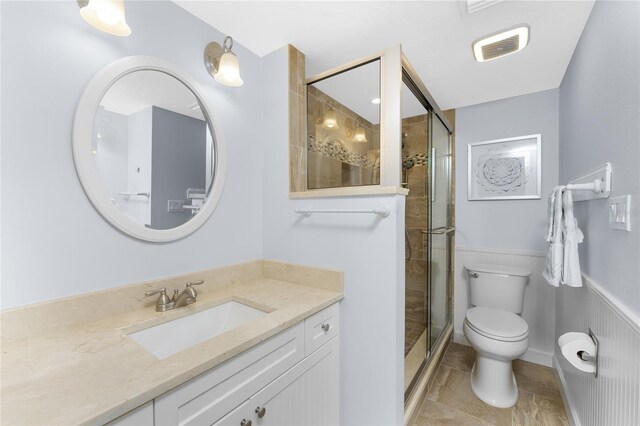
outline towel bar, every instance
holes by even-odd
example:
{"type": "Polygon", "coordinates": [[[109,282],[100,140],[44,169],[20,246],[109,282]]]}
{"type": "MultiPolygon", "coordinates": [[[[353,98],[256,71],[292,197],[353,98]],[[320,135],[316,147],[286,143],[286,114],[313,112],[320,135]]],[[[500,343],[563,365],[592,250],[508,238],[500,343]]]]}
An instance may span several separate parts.
{"type": "Polygon", "coordinates": [[[607,162],[601,166],[594,169],[586,173],[581,176],[570,181],[566,186],[567,189],[577,191],[573,197],[573,202],[604,198],[608,198],[611,191],[612,169],[611,164],[607,162]]]}
{"type": "Polygon", "coordinates": [[[303,209],[299,208],[295,210],[295,212],[302,215],[306,217],[316,213],[347,213],[351,214],[356,213],[371,214],[375,214],[385,218],[390,215],[390,211],[384,208],[368,209],[303,209]]]}

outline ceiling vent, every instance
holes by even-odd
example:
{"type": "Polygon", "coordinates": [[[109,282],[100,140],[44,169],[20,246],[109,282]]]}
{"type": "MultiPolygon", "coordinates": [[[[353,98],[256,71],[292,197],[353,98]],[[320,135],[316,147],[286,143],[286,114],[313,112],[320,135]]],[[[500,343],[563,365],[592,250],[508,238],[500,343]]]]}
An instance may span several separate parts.
{"type": "Polygon", "coordinates": [[[483,37],[472,44],[472,47],[475,59],[480,62],[484,62],[508,55],[519,51],[525,48],[529,41],[529,25],[519,25],[518,27],[507,30],[488,36],[483,37]]]}
{"type": "Polygon", "coordinates": [[[467,0],[466,3],[467,13],[471,14],[495,5],[505,0],[467,0]]]}

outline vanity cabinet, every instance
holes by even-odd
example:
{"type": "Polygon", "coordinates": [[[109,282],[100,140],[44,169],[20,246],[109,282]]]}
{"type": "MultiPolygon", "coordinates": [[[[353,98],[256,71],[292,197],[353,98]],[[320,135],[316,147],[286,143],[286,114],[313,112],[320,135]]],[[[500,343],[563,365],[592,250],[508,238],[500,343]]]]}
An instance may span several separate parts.
{"type": "Polygon", "coordinates": [[[339,356],[339,339],[335,338],[302,361],[227,415],[220,419],[215,425],[226,426],[230,425],[241,426],[323,425],[337,425],[339,421],[339,376],[338,372],[339,356]]]}
{"type": "MultiPolygon", "coordinates": [[[[153,425],[232,425],[236,426],[299,425],[334,425],[339,423],[339,305],[336,303],[299,323],[160,396],[153,401],[153,425]]],[[[134,415],[135,411],[114,420],[114,424],[126,424],[127,416],[134,415]]]]}

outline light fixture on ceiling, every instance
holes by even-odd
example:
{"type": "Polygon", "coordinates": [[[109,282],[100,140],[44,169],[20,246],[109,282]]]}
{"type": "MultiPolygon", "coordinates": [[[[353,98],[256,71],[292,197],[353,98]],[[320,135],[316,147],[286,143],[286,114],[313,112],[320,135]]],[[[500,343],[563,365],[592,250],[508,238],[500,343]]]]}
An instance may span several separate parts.
{"type": "Polygon", "coordinates": [[[339,127],[337,117],[334,111],[330,109],[325,114],[323,120],[323,127],[334,130],[339,129],[339,127]]]}
{"type": "Polygon", "coordinates": [[[367,143],[366,135],[365,130],[362,126],[357,126],[354,132],[353,141],[353,142],[360,143],[367,143]]]}
{"type": "Polygon", "coordinates": [[[243,81],[240,76],[238,59],[232,51],[233,43],[233,38],[226,36],[222,46],[216,42],[212,42],[207,45],[205,49],[204,56],[205,65],[209,73],[215,80],[224,85],[234,87],[238,87],[243,85],[243,81]]]}
{"type": "Polygon", "coordinates": [[[131,34],[131,28],[126,24],[125,15],[124,0],[76,0],[80,7],[80,14],[85,21],[96,28],[106,33],[118,36],[127,36],[131,34]]]}
{"type": "Polygon", "coordinates": [[[528,44],[530,38],[528,25],[523,24],[510,29],[504,30],[477,40],[472,45],[472,47],[475,59],[479,62],[484,62],[515,53],[525,48],[528,44]]]}
{"type": "Polygon", "coordinates": [[[371,103],[374,104],[379,104],[381,103],[381,99],[379,98],[375,98],[371,100],[371,103]]]}

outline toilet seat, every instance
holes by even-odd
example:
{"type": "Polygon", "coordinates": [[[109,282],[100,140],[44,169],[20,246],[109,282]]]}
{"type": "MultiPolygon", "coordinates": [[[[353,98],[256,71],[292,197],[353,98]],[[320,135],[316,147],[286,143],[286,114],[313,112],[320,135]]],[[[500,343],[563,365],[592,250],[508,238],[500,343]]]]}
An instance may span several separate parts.
{"type": "Polygon", "coordinates": [[[525,340],[528,336],[528,325],[524,319],[514,313],[498,309],[485,307],[474,307],[467,311],[465,317],[465,321],[470,328],[479,334],[491,339],[506,342],[511,342],[525,340]]]}

